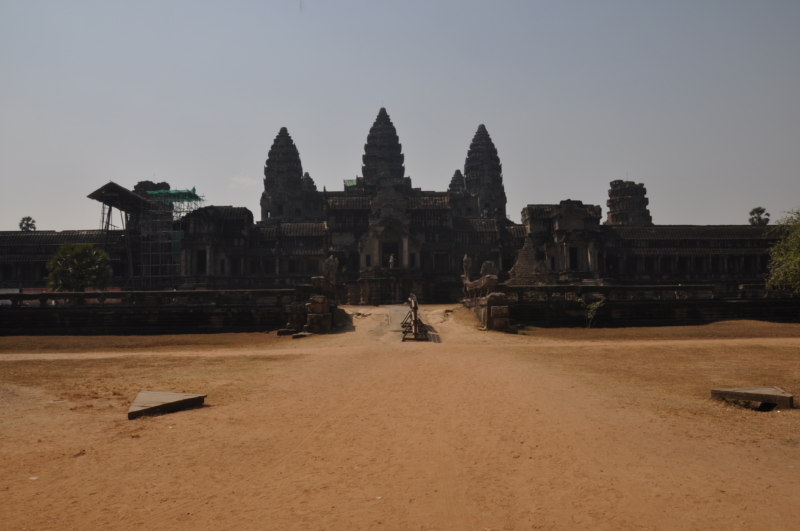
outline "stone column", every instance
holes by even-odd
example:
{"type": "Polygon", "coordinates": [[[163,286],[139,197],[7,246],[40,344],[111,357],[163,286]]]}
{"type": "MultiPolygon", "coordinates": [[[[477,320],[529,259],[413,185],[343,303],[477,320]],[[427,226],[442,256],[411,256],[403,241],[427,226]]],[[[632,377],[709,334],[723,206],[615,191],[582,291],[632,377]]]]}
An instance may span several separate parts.
{"type": "Polygon", "coordinates": [[[206,275],[209,276],[213,275],[213,268],[212,249],[210,245],[206,245],[206,275]]]}
{"type": "Polygon", "coordinates": [[[409,253],[408,236],[402,236],[402,267],[408,270],[409,266],[409,253]]]}

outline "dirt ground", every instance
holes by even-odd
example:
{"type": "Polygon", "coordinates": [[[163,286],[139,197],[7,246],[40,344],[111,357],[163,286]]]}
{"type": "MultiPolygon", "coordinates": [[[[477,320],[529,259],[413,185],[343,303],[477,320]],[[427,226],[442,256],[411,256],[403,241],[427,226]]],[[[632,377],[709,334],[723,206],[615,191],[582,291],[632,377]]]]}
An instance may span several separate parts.
{"type": "Polygon", "coordinates": [[[796,396],[800,395],[800,326],[741,321],[702,326],[602,330],[526,328],[519,336],[479,331],[472,313],[456,307],[428,306],[422,314],[440,335],[441,343],[402,343],[388,324],[386,308],[348,307],[353,324],[331,335],[294,340],[270,333],[139,337],[0,337],[0,508],[2,529],[327,530],[524,530],[529,529],[800,530],[800,409],[762,412],[708,398],[711,387],[778,385],[796,396]],[[137,393],[142,389],[208,394],[204,408],[126,421],[126,410],[137,393]]]}

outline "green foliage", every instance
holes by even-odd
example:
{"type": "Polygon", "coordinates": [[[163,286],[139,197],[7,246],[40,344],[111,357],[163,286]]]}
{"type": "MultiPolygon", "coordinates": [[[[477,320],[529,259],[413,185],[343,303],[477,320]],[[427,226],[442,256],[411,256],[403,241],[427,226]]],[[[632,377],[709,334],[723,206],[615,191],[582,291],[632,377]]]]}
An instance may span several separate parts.
{"type": "Polygon", "coordinates": [[[579,299],[579,300],[583,309],[584,309],[586,320],[586,329],[591,328],[595,317],[604,304],[606,299],[604,297],[599,300],[591,303],[587,303],[584,297],[579,299]]]}
{"type": "Polygon", "coordinates": [[[108,256],[104,251],[97,249],[91,244],[82,244],[78,245],[69,243],[61,246],[54,257],[48,262],[47,267],[49,272],[48,288],[52,291],[83,291],[88,288],[99,289],[105,289],[113,278],[112,268],[108,265],[108,256]]]}
{"type": "Polygon", "coordinates": [[[769,224],[770,220],[770,214],[766,212],[764,208],[759,206],[752,209],[749,214],[750,215],[749,222],[751,225],[760,226],[765,226],[769,224]]]}
{"type": "Polygon", "coordinates": [[[781,237],[770,249],[770,257],[769,272],[767,278],[767,289],[786,289],[800,294],[800,210],[789,212],[788,216],[778,221],[774,231],[781,237]]]}
{"type": "Polygon", "coordinates": [[[36,223],[33,218],[29,216],[24,216],[20,221],[18,226],[21,231],[36,231],[36,223]]]}

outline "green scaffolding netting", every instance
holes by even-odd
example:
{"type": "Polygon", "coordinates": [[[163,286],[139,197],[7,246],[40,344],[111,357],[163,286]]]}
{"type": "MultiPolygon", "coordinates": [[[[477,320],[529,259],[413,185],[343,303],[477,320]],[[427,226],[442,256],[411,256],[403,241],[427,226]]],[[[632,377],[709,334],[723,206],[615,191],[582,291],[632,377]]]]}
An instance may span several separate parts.
{"type": "Polygon", "coordinates": [[[203,201],[202,197],[196,194],[195,187],[190,190],[168,190],[148,191],[146,194],[162,201],[166,204],[170,204],[174,202],[190,202],[203,201]]]}

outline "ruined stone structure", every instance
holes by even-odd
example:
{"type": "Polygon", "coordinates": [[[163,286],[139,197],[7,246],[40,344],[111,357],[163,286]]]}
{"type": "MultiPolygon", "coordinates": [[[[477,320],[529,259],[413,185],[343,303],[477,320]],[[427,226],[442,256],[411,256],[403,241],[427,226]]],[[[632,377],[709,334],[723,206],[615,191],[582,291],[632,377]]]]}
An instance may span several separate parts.
{"type": "Polygon", "coordinates": [[[447,192],[434,192],[415,188],[405,172],[402,145],[388,113],[382,107],[370,129],[364,149],[361,176],[345,181],[342,191],[319,191],[308,174],[303,174],[299,152],[286,128],[281,128],[270,149],[265,166],[260,222],[249,221],[244,209],[228,207],[207,207],[190,214],[183,246],[184,275],[189,283],[212,287],[308,283],[323,270],[323,262],[332,255],[339,261],[339,300],[355,303],[403,302],[413,290],[423,300],[451,300],[460,297],[461,256],[468,253],[478,265],[489,259],[506,272],[512,267],[525,235],[524,227],[506,219],[506,202],[499,156],[485,126],[480,125],[467,152],[463,173],[458,169],[447,192]]]}
{"type": "Polygon", "coordinates": [[[652,219],[647,208],[649,201],[646,196],[646,189],[643,184],[639,184],[629,181],[616,180],[610,183],[609,197],[607,204],[609,209],[606,224],[620,226],[653,226],[652,219]]]}
{"type": "MultiPolygon", "coordinates": [[[[762,284],[768,260],[768,249],[773,239],[766,226],[659,226],[652,223],[645,186],[631,182],[612,181],[605,224],[600,207],[569,199],[556,204],[530,204],[522,210],[522,224],[508,220],[501,159],[485,125],[479,125],[467,150],[464,166],[455,171],[446,192],[429,191],[414,187],[410,176],[405,175],[405,156],[396,130],[386,110],[381,108],[366,138],[360,176],[344,182],[343,190],[320,190],[303,169],[299,151],[286,128],[280,129],[266,157],[260,221],[245,207],[207,206],[185,215],[173,230],[182,235],[174,253],[180,261],[174,284],[164,288],[272,288],[287,285],[311,285],[313,277],[330,276],[330,256],[337,261],[335,301],[367,304],[405,301],[412,291],[422,302],[459,300],[463,295],[462,277],[476,283],[487,260],[496,266],[497,288],[565,284],[762,284]]],[[[13,232],[0,233],[0,285],[7,287],[43,283],[43,264],[56,247],[41,251],[40,241],[66,242],[73,233],[13,232]]],[[[126,262],[137,263],[137,245],[125,244],[125,231],[74,233],[75,241],[91,241],[108,246],[119,276],[126,270],[126,262]]],[[[89,196],[108,191],[132,201],[137,195],[112,183],[89,196]]],[[[142,194],[168,188],[167,183],[149,183],[142,194]]],[[[488,284],[469,289],[487,291],[488,284]]]]}

